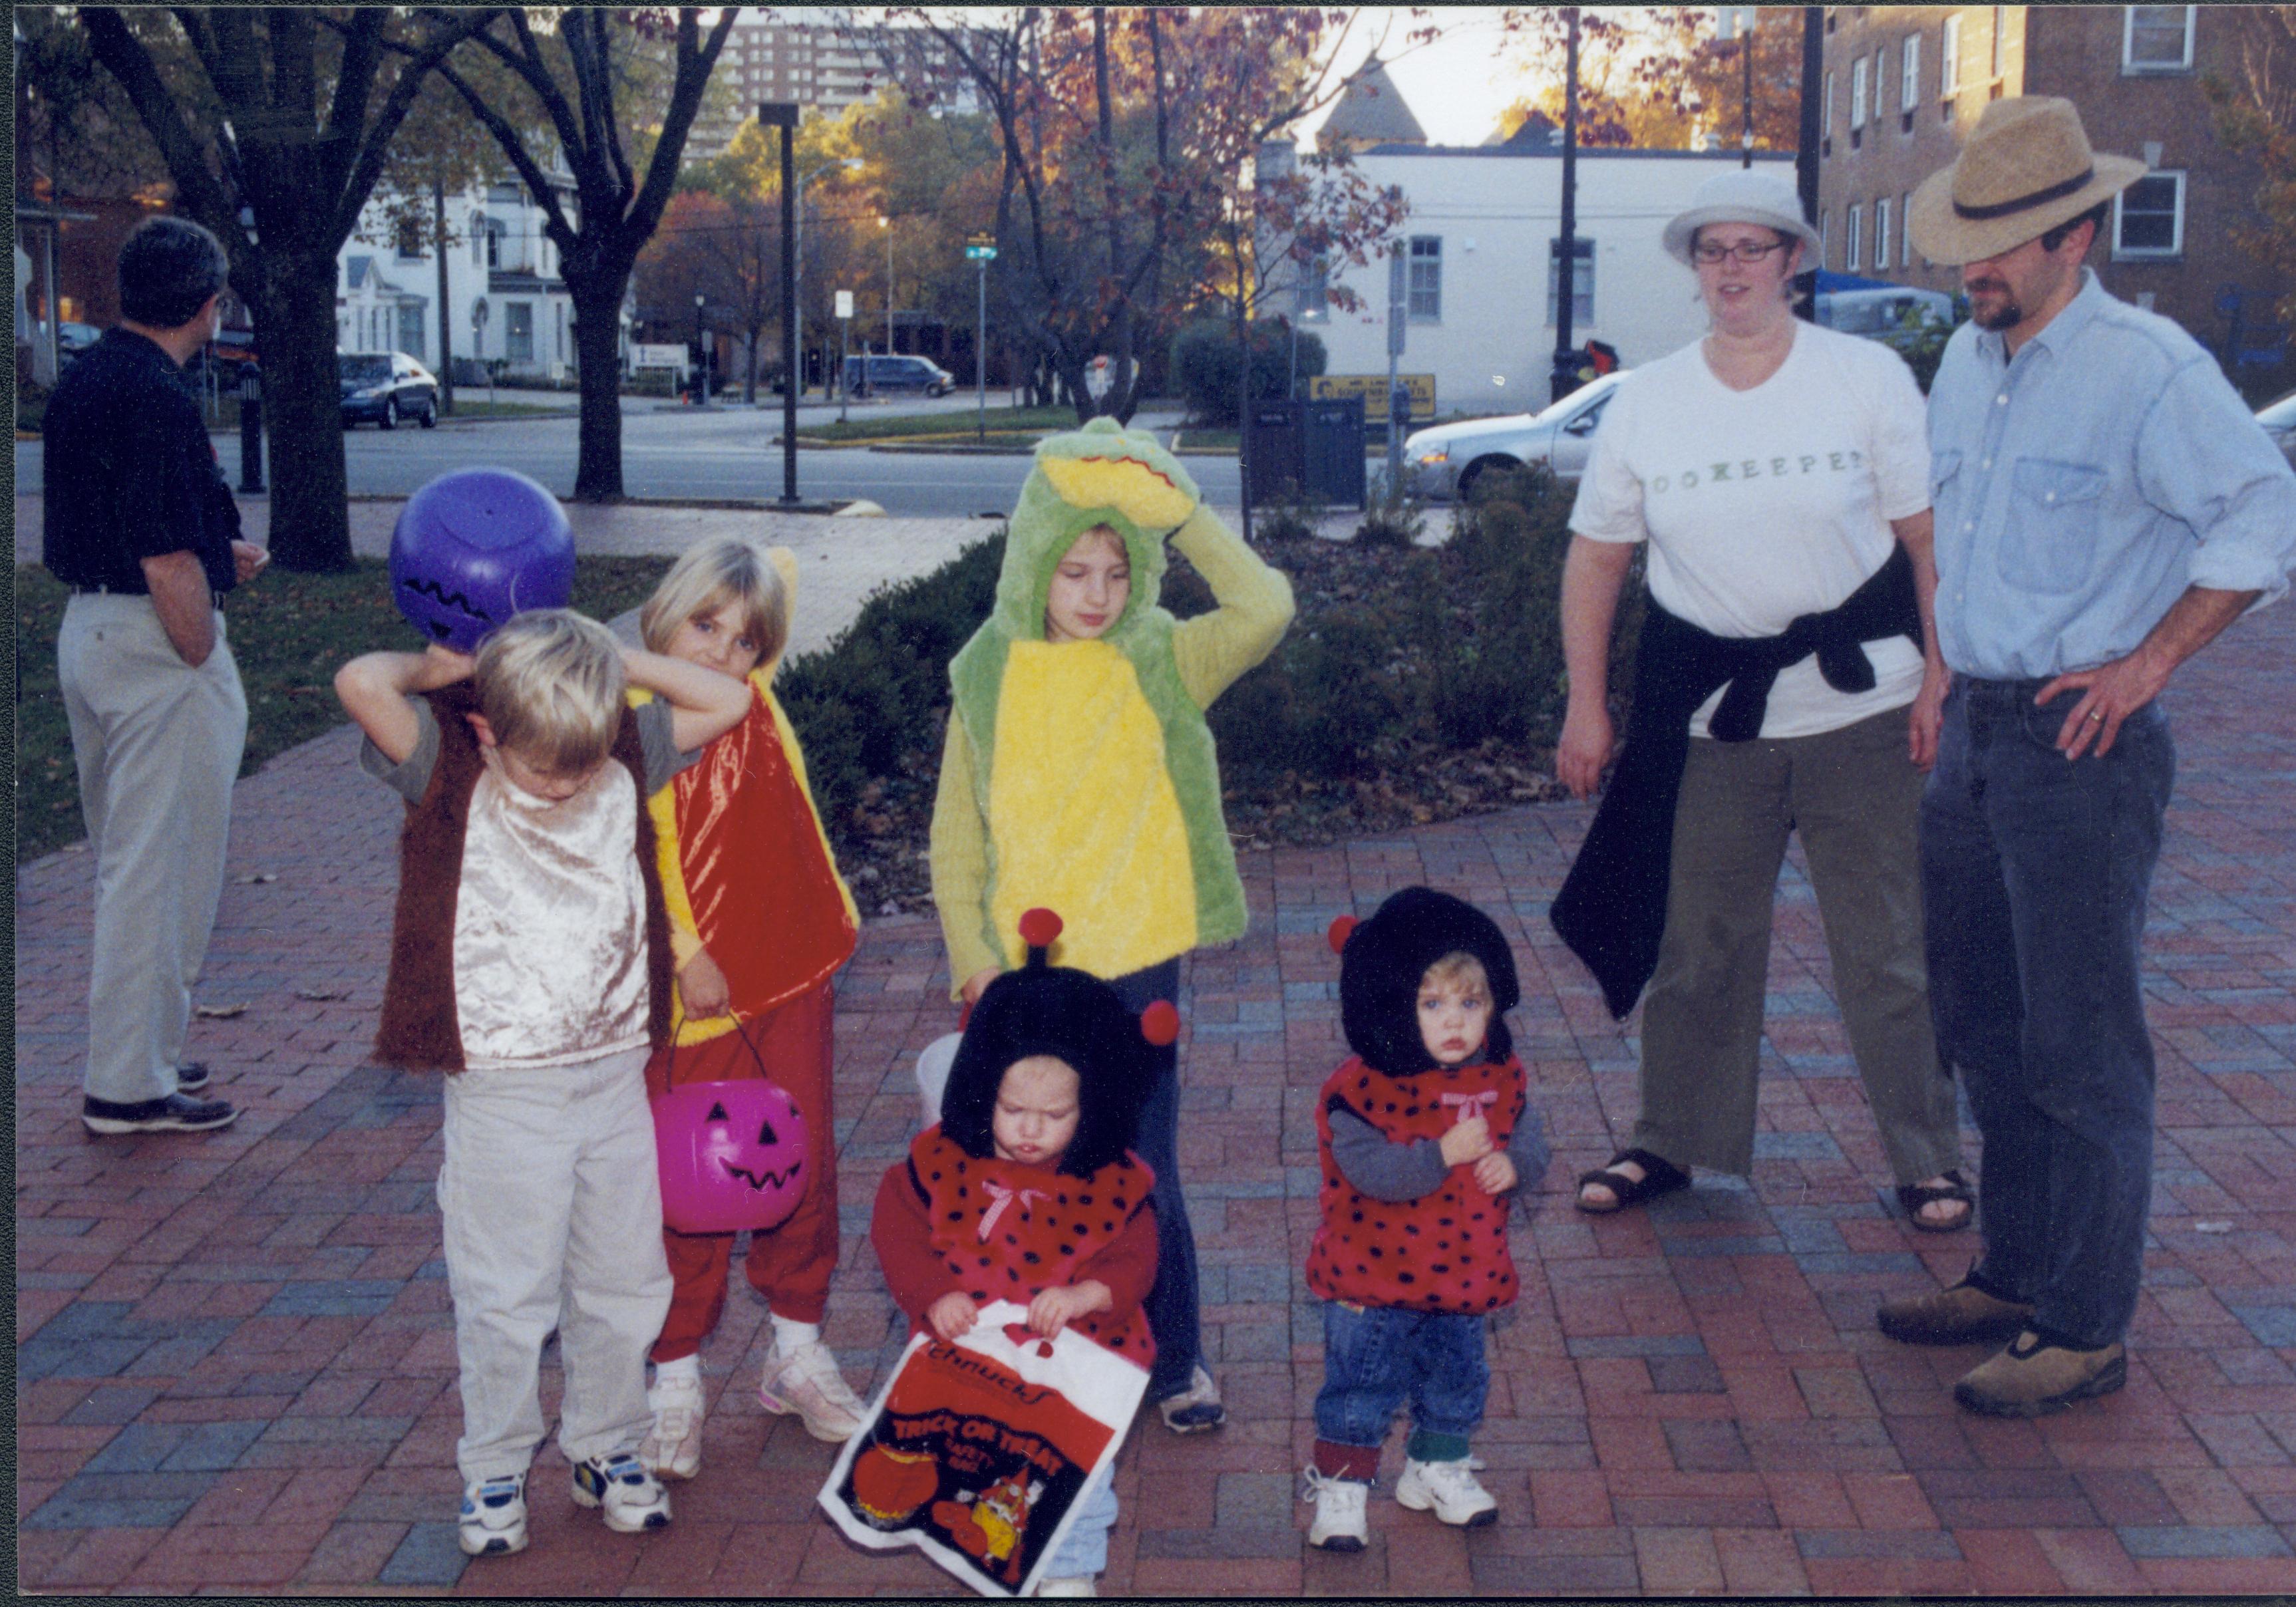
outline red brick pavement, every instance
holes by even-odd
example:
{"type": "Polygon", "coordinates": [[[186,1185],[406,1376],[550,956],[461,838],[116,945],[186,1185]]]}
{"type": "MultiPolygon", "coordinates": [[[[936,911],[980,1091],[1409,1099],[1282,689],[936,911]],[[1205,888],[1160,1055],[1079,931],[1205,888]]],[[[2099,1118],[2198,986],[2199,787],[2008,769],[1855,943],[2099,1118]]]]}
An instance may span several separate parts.
{"type": "MultiPolygon", "coordinates": [[[[1579,808],[1530,809],[1326,849],[1247,856],[1252,935],[1190,966],[1183,1153],[1202,1255],[1207,1343],[1234,1412],[1224,1433],[1186,1440],[1144,1430],[1125,1451],[1107,1589],[1182,1595],[2296,1593],[2296,607],[2243,625],[2188,669],[2171,695],[2185,762],[2149,932],[2161,1135],[2145,1284],[2125,1392],[2039,1424],[1977,1421],[1956,1412],[1945,1387],[1975,1354],[1908,1351],[1872,1330],[1876,1299],[1959,1275],[1972,1242],[1915,1234],[1898,1217],[1834,1010],[1815,904],[1796,869],[1781,894],[1756,1169],[1750,1185],[1712,1177],[1651,1212],[1595,1221],[1570,1209],[1567,1179],[1607,1154],[1632,1116],[1635,1044],[1547,932],[1542,915],[1587,816],[1579,808]],[[1309,1444],[1321,1324],[1297,1273],[1314,1223],[1312,1093],[1340,1053],[1325,922],[1421,879],[1474,898],[1515,939],[1526,994],[1516,1028],[1559,1153],[1518,1242],[1524,1297],[1494,1337],[1491,1418],[1477,1446],[1504,1509],[1497,1527],[1463,1535],[1375,1497],[1369,1551],[1347,1558],[1308,1551],[1293,1480],[1309,1444]]],[[[193,1045],[246,1115],[212,1136],[91,1141],[76,1120],[91,866],[85,853],[40,860],[17,875],[17,1489],[21,1582],[36,1590],[767,1595],[939,1593],[947,1582],[924,1562],[854,1551],[811,1512],[831,1452],[754,1406],[764,1311],[741,1292],[703,1355],[716,1403],[704,1476],[678,1491],[676,1527],[638,1540],[611,1536],[556,1496],[566,1470],[543,1453],[529,1553],[469,1567],[453,1546],[455,1365],[430,1185],[439,1158],[436,1083],[367,1063],[388,919],[395,810],[356,773],[347,732],[297,750],[238,787],[232,881],[200,999],[245,1012],[197,1024],[193,1045]]],[[[847,1244],[827,1332],[856,1378],[873,1377],[898,1340],[865,1237],[871,1191],[909,1134],[912,1055],[952,1023],[933,927],[914,918],[874,923],[840,985],[838,1091],[847,1244]]]]}

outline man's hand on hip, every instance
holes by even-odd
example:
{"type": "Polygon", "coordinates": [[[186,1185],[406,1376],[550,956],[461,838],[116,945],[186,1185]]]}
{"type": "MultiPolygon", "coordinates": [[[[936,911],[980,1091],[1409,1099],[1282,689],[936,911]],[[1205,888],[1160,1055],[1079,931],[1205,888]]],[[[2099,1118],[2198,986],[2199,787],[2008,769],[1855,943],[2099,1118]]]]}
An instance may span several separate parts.
{"type": "Polygon", "coordinates": [[[2071,761],[2092,750],[2099,758],[2110,751],[2124,721],[2159,694],[2175,668],[2211,640],[2259,598],[2260,592],[2226,590],[2190,586],[2132,653],[2097,668],[2058,676],[2039,691],[2035,705],[2045,706],[2065,690],[2080,689],[2085,693],[2068,716],[2054,744],[2071,761]]]}
{"type": "Polygon", "coordinates": [[[154,610],[174,649],[185,664],[194,668],[201,667],[213,651],[217,640],[213,597],[204,569],[196,553],[182,550],[140,561],[154,610]]]}

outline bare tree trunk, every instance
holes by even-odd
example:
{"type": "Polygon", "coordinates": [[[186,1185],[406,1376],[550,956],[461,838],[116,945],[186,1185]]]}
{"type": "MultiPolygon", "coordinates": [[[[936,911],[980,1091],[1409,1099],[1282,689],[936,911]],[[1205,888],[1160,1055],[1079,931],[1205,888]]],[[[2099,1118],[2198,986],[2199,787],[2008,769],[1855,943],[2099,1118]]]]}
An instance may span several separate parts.
{"type": "Polygon", "coordinates": [[[316,258],[271,253],[258,287],[257,319],[266,373],[266,421],[275,464],[295,463],[297,472],[273,474],[269,544],[275,560],[283,570],[336,573],[353,567],[347,507],[347,481],[336,349],[335,304],[337,266],[332,257],[316,258]]]}
{"type": "Polygon", "coordinates": [[[563,273],[573,304],[580,401],[578,459],[574,498],[583,502],[619,502],[624,496],[621,454],[621,418],[619,407],[619,316],[627,276],[578,275],[568,263],[563,273]]]}

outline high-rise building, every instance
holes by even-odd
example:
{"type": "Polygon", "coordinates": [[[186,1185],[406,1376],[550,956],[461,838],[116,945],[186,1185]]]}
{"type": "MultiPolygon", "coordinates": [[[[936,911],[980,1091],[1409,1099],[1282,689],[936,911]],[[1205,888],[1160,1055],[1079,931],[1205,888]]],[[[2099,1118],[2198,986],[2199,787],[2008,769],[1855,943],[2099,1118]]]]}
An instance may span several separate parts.
{"type": "MultiPolygon", "coordinates": [[[[914,51],[925,63],[947,65],[947,49],[920,29],[844,28],[825,20],[811,20],[792,8],[749,8],[734,24],[717,67],[713,87],[731,84],[732,102],[715,117],[697,120],[687,143],[687,160],[706,160],[724,152],[742,122],[754,117],[761,102],[792,102],[835,116],[849,105],[873,98],[894,79],[891,64],[914,51]]],[[[973,110],[978,102],[961,78],[954,81],[947,109],[973,110]]]]}

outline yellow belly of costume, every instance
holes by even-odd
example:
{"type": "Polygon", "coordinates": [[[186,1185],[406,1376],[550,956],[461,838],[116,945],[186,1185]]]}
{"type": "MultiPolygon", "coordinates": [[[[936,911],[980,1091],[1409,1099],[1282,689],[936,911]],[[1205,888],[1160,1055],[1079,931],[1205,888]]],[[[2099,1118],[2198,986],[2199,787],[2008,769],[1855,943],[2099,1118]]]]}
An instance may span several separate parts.
{"type": "Polygon", "coordinates": [[[1000,690],[988,810],[996,865],[990,912],[1007,963],[1017,966],[1026,955],[1016,933],[1021,913],[1040,905],[1058,913],[1065,928],[1051,955],[1053,962],[1111,979],[1182,954],[1196,944],[1194,874],[1180,807],[1168,771],[1162,729],[1126,655],[1107,642],[1018,643],[1011,648],[1000,690]]]}

